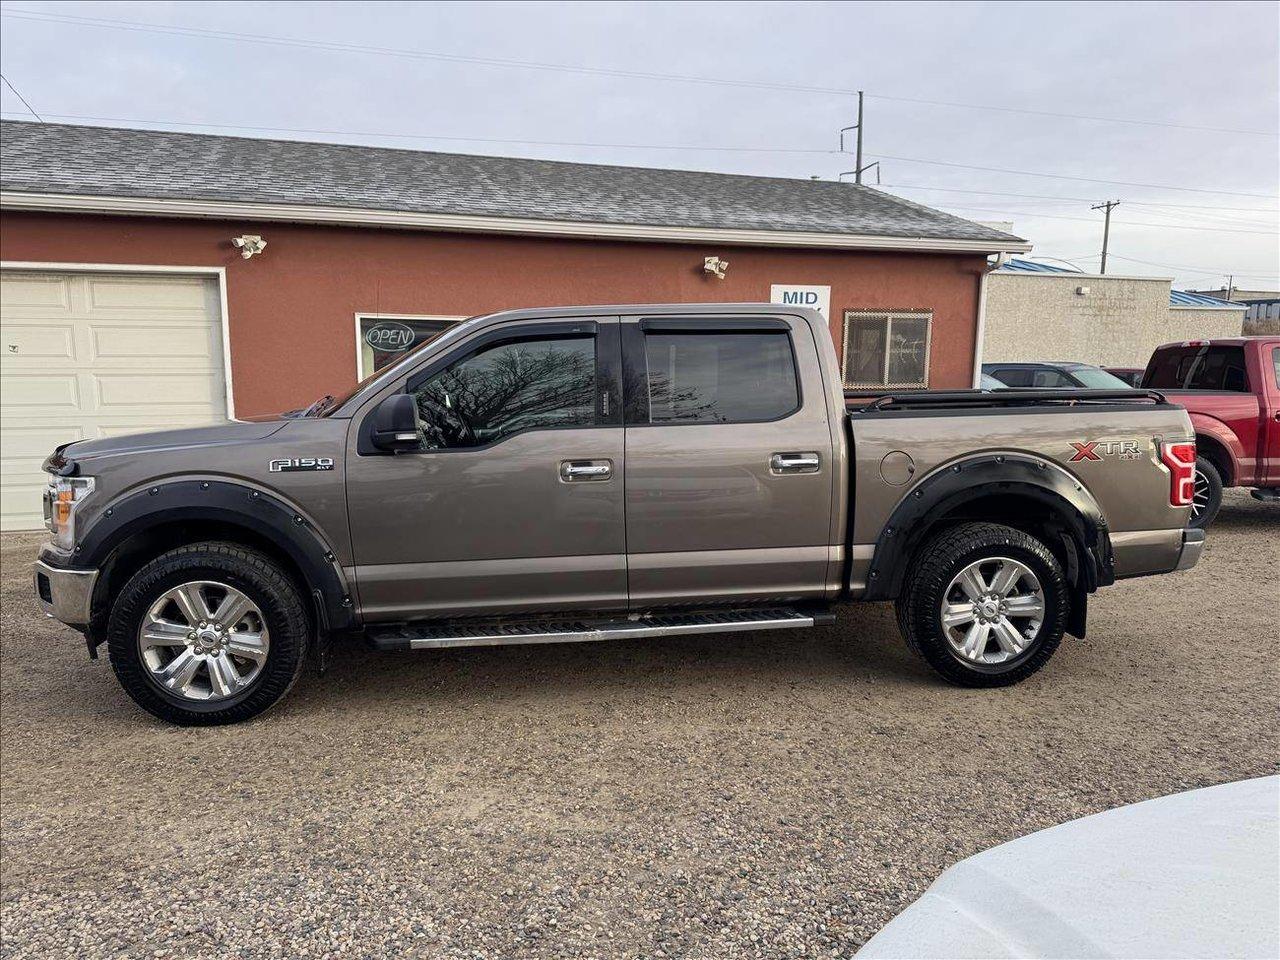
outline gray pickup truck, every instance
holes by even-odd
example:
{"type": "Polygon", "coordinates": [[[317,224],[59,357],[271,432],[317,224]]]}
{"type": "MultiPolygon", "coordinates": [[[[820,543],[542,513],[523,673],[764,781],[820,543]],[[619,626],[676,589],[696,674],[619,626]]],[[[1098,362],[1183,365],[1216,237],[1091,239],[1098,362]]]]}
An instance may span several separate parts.
{"type": "Polygon", "coordinates": [[[92,656],[105,641],[116,676],[133,699],[152,714],[180,724],[220,724],[251,718],[284,697],[312,655],[321,665],[334,638],[359,637],[381,650],[571,641],[806,627],[827,624],[843,601],[896,601],[898,622],[910,646],[949,682],[980,688],[1016,683],[1048,662],[1065,632],[1083,637],[1088,594],[1121,578],[1186,569],[1200,557],[1204,532],[1188,528],[1195,456],[1189,416],[1156,393],[1137,391],[908,392],[847,399],[827,325],[817,313],[774,305],[698,304],[514,310],[461,322],[348,392],[280,417],[69,444],[49,457],[46,514],[52,535],[35,564],[35,591],[49,614],[84,633],[92,656]]]}

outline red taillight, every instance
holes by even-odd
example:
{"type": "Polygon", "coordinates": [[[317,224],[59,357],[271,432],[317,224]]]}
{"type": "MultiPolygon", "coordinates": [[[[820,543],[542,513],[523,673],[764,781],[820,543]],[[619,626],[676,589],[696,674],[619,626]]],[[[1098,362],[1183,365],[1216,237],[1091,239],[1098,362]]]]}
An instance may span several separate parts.
{"type": "Polygon", "coordinates": [[[1161,460],[1171,473],[1170,504],[1174,506],[1190,506],[1193,500],[1196,453],[1196,445],[1194,441],[1179,441],[1175,442],[1161,442],[1160,447],[1161,460]]]}

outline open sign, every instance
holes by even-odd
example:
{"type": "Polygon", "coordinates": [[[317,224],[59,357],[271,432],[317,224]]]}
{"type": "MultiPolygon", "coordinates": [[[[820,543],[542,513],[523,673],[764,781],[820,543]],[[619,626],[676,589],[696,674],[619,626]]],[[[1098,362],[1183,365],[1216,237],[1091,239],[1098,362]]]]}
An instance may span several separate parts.
{"type": "Polygon", "coordinates": [[[413,344],[415,339],[415,333],[408,325],[394,321],[380,321],[365,331],[364,340],[369,346],[378,351],[394,353],[407,351],[413,344]]]}

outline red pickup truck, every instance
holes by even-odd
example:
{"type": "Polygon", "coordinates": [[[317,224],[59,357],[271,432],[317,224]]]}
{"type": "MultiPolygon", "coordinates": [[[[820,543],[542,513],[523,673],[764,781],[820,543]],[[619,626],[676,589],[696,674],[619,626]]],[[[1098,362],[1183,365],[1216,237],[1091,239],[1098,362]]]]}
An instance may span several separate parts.
{"type": "Polygon", "coordinates": [[[1188,411],[1196,434],[1197,454],[1192,526],[1205,527],[1212,521],[1220,506],[1224,486],[1253,487],[1252,495],[1259,500],[1280,500],[1280,338],[1272,336],[1185,341],[1157,347],[1142,376],[1141,387],[1155,389],[1188,411]]]}

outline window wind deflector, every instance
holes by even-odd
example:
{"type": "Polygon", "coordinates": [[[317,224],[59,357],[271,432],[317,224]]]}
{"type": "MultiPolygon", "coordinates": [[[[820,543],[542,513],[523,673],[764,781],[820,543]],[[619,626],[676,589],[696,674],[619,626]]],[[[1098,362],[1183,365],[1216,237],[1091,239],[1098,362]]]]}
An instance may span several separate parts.
{"type": "Polygon", "coordinates": [[[783,319],[771,317],[656,317],[641,319],[638,324],[641,330],[647,333],[689,333],[712,332],[720,333],[735,332],[766,332],[770,331],[783,332],[790,330],[790,324],[783,319]]]}

